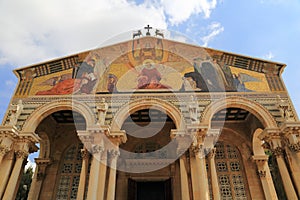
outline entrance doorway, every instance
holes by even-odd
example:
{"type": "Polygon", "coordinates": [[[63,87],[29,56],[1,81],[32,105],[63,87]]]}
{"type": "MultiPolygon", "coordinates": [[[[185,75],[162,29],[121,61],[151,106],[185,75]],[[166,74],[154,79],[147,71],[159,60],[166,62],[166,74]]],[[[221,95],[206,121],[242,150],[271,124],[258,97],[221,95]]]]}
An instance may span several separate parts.
{"type": "Polygon", "coordinates": [[[129,178],[128,183],[128,200],[172,200],[172,194],[171,179],[170,179],[163,181],[137,181],[129,178]]]}

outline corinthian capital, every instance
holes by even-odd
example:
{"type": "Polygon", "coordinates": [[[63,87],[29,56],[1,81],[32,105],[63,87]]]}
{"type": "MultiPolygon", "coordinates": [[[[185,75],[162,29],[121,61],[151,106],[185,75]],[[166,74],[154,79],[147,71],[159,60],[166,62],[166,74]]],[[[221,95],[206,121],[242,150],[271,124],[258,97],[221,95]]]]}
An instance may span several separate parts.
{"type": "Polygon", "coordinates": [[[292,151],[297,153],[300,152],[300,142],[299,142],[295,144],[290,144],[289,147],[292,151]]]}
{"type": "Polygon", "coordinates": [[[28,151],[22,150],[19,150],[15,151],[15,152],[17,159],[26,159],[29,153],[28,151]]]}

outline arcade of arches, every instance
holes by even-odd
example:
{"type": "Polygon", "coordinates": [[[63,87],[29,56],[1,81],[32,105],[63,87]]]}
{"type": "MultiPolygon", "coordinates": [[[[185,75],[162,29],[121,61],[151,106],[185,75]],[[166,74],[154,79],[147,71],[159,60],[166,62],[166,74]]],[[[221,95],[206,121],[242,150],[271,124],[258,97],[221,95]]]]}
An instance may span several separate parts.
{"type": "Polygon", "coordinates": [[[16,199],[19,187],[28,188],[26,196],[28,200],[66,200],[70,199],[87,200],[243,200],[293,200],[300,199],[300,122],[281,77],[285,64],[273,62],[172,41],[165,39],[159,35],[151,36],[149,28],[146,36],[85,52],[14,70],[20,80],[0,126],[0,199],[9,200],[16,199]],[[20,183],[28,159],[36,164],[30,187],[20,183]],[[33,158],[35,151],[38,156],[33,158]]]}
{"type": "Polygon", "coordinates": [[[210,117],[209,125],[198,123],[185,124],[185,129],[182,128],[181,119],[174,119],[178,115],[170,113],[169,108],[163,109],[164,105],[154,107],[151,101],[140,107],[134,108],[128,116],[114,115],[123,123],[119,130],[113,130],[109,126],[90,127],[84,116],[89,112],[83,113],[62,109],[58,106],[46,116],[38,112],[39,118],[36,127],[26,127],[31,131],[25,132],[19,131],[14,127],[5,126],[1,127],[1,145],[1,195],[3,199],[13,199],[16,194],[16,188],[28,154],[38,150],[35,143],[39,143],[39,157],[34,159],[37,165],[30,190],[28,199],[163,199],[298,199],[300,182],[297,178],[298,174],[299,155],[293,132],[298,129],[286,123],[280,128],[272,127],[274,121],[265,110],[256,110],[247,108],[235,100],[235,104],[217,107],[215,113],[203,112],[210,117]],[[101,150],[90,149],[89,142],[95,139],[96,135],[103,135],[117,146],[112,147],[103,142],[101,150]],[[139,173],[139,168],[131,171],[124,168],[134,168],[134,166],[149,168],[148,172],[139,173]],[[160,163],[163,167],[152,168],[153,163],[160,163]],[[135,154],[123,156],[121,152],[130,152],[135,154]],[[158,151],[167,145],[171,146],[164,151],[158,151]],[[175,155],[178,151],[182,151],[178,159],[175,155]],[[184,145],[187,141],[191,141],[185,150],[184,145]],[[100,152],[101,156],[101,161],[95,157],[100,152]],[[193,140],[192,135],[196,136],[196,145],[193,140]],[[106,166],[107,162],[116,164],[106,166]],[[146,137],[138,137],[142,135],[150,135],[146,137]],[[172,139],[177,142],[171,144],[172,139]],[[168,163],[173,156],[173,161],[168,163]]]}

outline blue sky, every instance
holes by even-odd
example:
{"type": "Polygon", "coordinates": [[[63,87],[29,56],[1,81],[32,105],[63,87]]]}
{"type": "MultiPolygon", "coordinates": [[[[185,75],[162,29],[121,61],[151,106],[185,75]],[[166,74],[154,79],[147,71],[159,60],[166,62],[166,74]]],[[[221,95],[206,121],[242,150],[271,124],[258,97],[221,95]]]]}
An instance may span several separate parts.
{"type": "Polygon", "coordinates": [[[0,36],[0,117],[1,121],[17,82],[16,78],[12,71],[13,69],[94,48],[113,35],[128,31],[140,29],[148,24],[156,28],[175,30],[187,35],[201,46],[206,46],[212,48],[245,55],[284,63],[288,65],[283,74],[284,81],[298,113],[300,109],[299,77],[300,71],[298,64],[300,41],[300,0],[192,0],[188,1],[174,0],[147,0],[143,1],[107,0],[89,0],[85,1],[77,0],[59,0],[47,1],[29,0],[25,1],[13,0],[1,0],[0,5],[0,23],[1,27],[0,36]]]}

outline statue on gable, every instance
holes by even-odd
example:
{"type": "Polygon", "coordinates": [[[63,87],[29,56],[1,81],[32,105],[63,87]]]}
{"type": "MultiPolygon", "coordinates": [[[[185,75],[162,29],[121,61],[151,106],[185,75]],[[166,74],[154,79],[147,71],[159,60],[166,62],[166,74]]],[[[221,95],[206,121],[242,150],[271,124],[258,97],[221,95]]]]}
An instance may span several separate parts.
{"type": "Polygon", "coordinates": [[[292,121],[292,119],[291,115],[292,115],[289,105],[287,101],[282,99],[281,98],[278,94],[277,97],[277,107],[279,110],[281,115],[285,122],[286,121],[292,121]]]}
{"type": "Polygon", "coordinates": [[[190,98],[190,102],[188,107],[191,121],[193,123],[197,123],[198,121],[198,104],[194,98],[193,94],[190,98]]]}
{"type": "Polygon", "coordinates": [[[108,107],[108,105],[106,101],[105,103],[105,98],[102,98],[100,104],[97,106],[98,118],[97,124],[102,125],[106,124],[105,123],[105,119],[108,107]]]}
{"type": "Polygon", "coordinates": [[[14,126],[17,124],[18,119],[21,114],[21,113],[23,110],[24,106],[22,100],[19,100],[17,104],[15,105],[13,104],[10,106],[11,110],[11,114],[9,120],[9,125],[14,126]]]}

